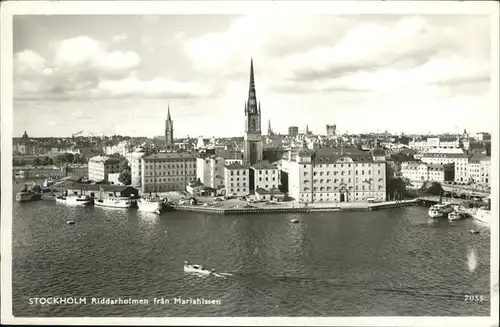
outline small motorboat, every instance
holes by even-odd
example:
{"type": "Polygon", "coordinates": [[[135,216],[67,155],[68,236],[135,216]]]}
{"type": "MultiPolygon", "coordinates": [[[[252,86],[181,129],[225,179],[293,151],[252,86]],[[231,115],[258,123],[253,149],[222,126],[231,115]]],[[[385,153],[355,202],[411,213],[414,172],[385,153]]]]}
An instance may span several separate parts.
{"type": "Polygon", "coordinates": [[[75,222],[74,220],[68,220],[67,223],[68,225],[72,225],[76,223],[75,222]]]}
{"type": "Polygon", "coordinates": [[[294,223],[299,223],[299,219],[292,219],[291,222],[294,223]]]}
{"type": "Polygon", "coordinates": [[[453,207],[449,204],[437,204],[430,207],[428,213],[429,217],[433,219],[438,219],[446,216],[452,212],[453,212],[453,207]]]}
{"type": "Polygon", "coordinates": [[[209,269],[205,268],[201,265],[199,265],[193,264],[195,265],[189,264],[186,260],[184,263],[184,272],[189,273],[193,273],[207,275],[213,275],[218,277],[222,277],[222,276],[218,274],[213,270],[215,269],[209,269]]]}
{"type": "Polygon", "coordinates": [[[473,234],[479,234],[479,230],[470,230],[470,233],[473,234]]]}

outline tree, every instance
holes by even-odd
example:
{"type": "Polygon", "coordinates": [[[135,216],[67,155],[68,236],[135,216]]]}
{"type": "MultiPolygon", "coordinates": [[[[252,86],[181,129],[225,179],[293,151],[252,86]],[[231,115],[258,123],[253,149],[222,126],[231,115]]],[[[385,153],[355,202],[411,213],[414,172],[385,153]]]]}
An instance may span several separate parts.
{"type": "Polygon", "coordinates": [[[36,157],[33,161],[33,166],[37,167],[38,166],[42,165],[42,159],[41,159],[38,157],[36,157]]]}
{"type": "Polygon", "coordinates": [[[44,158],[42,160],[42,165],[46,166],[48,165],[52,165],[54,163],[52,158],[48,156],[44,156],[44,158]]]}
{"type": "Polygon", "coordinates": [[[131,171],[131,169],[129,165],[129,163],[127,159],[125,159],[121,161],[119,167],[119,171],[121,172],[125,170],[131,171]]]}
{"type": "Polygon", "coordinates": [[[72,162],[75,164],[79,164],[86,163],[87,160],[86,159],[84,156],[78,153],[74,154],[72,162]]]}
{"type": "Polygon", "coordinates": [[[120,172],[118,180],[125,185],[130,185],[131,183],[131,174],[129,170],[125,169],[120,172]]]}

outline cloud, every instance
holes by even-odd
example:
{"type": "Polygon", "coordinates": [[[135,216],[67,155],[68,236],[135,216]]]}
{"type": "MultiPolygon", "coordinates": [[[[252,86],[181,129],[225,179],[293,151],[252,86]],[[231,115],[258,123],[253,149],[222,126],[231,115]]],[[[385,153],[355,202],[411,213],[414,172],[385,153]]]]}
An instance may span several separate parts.
{"type": "Polygon", "coordinates": [[[96,89],[92,90],[92,96],[103,97],[142,97],[165,98],[181,98],[204,97],[210,96],[211,91],[208,89],[195,82],[179,82],[164,78],[157,78],[145,81],[140,80],[135,77],[130,77],[122,80],[105,80],[100,82],[96,89]]]}
{"type": "Polygon", "coordinates": [[[18,68],[18,71],[23,72],[30,71],[38,73],[43,71],[42,70],[45,66],[45,60],[42,56],[35,52],[31,50],[24,50],[17,53],[15,57],[16,68],[18,68]]]}
{"type": "Polygon", "coordinates": [[[119,34],[114,36],[113,36],[112,40],[115,42],[122,42],[127,40],[128,39],[128,35],[126,34],[119,34]]]}
{"type": "Polygon", "coordinates": [[[237,18],[225,32],[213,33],[187,40],[184,44],[184,50],[194,69],[200,74],[216,75],[221,79],[242,79],[248,75],[248,58],[253,57],[257,72],[258,86],[264,82],[270,86],[272,91],[289,93],[330,92],[354,92],[365,91],[382,92],[410,87],[423,87],[438,83],[440,87],[453,87],[453,80],[468,80],[485,79],[489,74],[489,39],[480,35],[489,35],[489,23],[487,17],[459,15],[447,16],[352,16],[248,16],[237,18]]]}
{"type": "Polygon", "coordinates": [[[140,64],[141,60],[137,53],[130,51],[125,52],[119,51],[107,51],[105,44],[86,36],[77,37],[60,41],[56,46],[55,55],[55,64],[58,66],[67,66],[71,67],[86,66],[99,69],[126,70],[132,69],[136,67],[140,64]]]}

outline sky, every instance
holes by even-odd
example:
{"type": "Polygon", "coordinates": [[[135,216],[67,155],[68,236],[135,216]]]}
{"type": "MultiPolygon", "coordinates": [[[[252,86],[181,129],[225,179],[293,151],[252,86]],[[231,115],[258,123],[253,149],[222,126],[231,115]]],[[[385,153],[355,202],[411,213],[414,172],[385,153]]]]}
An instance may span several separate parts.
{"type": "Polygon", "coordinates": [[[33,137],[65,137],[82,130],[84,135],[107,135],[152,136],[163,135],[168,105],[174,124],[174,137],[207,137],[242,136],[244,132],[244,106],[248,93],[250,58],[254,61],[256,91],[262,110],[262,132],[266,134],[269,119],[275,132],[286,133],[290,125],[326,135],[326,124],[336,124],[339,132],[357,133],[382,131],[411,133],[472,132],[493,132],[497,122],[491,119],[490,94],[490,28],[488,16],[456,15],[305,15],[301,16],[185,15],[35,15],[14,17],[14,136],[21,136],[25,130],[33,137]]]}

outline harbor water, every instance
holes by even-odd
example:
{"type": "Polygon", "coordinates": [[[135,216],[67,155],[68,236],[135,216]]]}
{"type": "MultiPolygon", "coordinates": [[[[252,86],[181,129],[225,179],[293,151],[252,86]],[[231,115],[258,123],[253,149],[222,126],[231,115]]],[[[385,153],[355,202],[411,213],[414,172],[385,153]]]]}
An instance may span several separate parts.
{"type": "Polygon", "coordinates": [[[451,223],[446,220],[433,224],[428,223],[427,208],[416,206],[368,212],[333,212],[229,216],[187,212],[170,212],[158,215],[129,210],[95,207],[73,208],[45,200],[31,203],[13,204],[13,314],[17,317],[98,317],[113,316],[132,317],[301,316],[489,316],[489,311],[490,230],[479,226],[471,219],[451,223]],[[183,270],[184,260],[230,274],[224,277],[187,275],[183,270]],[[33,299],[48,297],[87,299],[85,304],[35,304],[33,299]],[[142,300],[142,303],[91,303],[93,299],[142,300]],[[482,301],[466,301],[469,295],[482,296],[482,301]],[[155,299],[169,299],[170,303],[155,303],[155,299]],[[479,228],[480,234],[468,233],[473,228],[479,228]],[[68,225],[66,220],[75,220],[75,225],[68,225]],[[291,219],[300,219],[298,224],[291,223],[291,219]]]}

